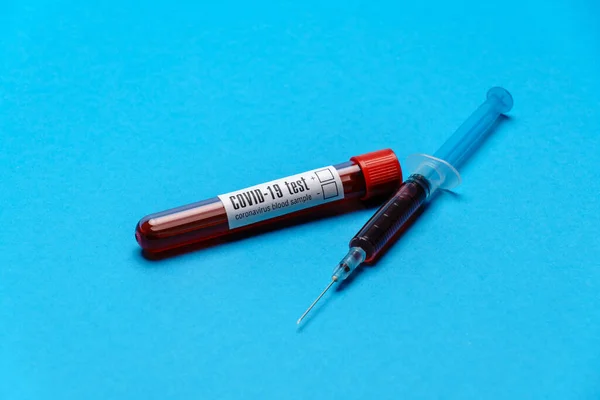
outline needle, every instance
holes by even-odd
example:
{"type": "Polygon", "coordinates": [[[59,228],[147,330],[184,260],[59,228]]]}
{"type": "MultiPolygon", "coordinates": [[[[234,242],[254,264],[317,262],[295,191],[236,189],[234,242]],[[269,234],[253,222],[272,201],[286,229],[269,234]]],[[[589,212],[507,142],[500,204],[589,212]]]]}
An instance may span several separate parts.
{"type": "Polygon", "coordinates": [[[298,326],[305,317],[313,308],[317,303],[323,296],[331,287],[337,280],[337,277],[334,276],[332,280],[329,284],[313,302],[297,321],[298,326]]]}

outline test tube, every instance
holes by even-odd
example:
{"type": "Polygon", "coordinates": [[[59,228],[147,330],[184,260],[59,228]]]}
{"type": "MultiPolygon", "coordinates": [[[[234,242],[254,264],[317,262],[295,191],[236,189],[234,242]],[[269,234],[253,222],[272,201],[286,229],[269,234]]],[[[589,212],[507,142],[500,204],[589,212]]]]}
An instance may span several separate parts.
{"type": "Polygon", "coordinates": [[[136,240],[147,255],[155,255],[192,245],[196,245],[220,237],[224,237],[284,220],[316,214],[323,215],[331,213],[350,202],[356,202],[393,193],[402,183],[402,173],[397,157],[391,149],[385,149],[353,157],[348,161],[340,164],[319,168],[221,195],[205,200],[146,216],[137,223],[135,234],[136,240]]]}

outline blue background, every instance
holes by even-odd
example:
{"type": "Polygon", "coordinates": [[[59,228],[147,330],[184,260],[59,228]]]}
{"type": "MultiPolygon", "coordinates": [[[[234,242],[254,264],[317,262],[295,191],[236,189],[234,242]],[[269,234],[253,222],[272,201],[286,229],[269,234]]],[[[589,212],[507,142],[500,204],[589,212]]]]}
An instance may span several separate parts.
{"type": "Polygon", "coordinates": [[[513,398],[596,399],[600,397],[600,186],[598,169],[600,162],[600,6],[595,0],[406,2],[223,2],[218,5],[107,1],[95,7],[74,1],[3,1],[0,13],[0,399],[37,399],[346,398],[513,398]],[[365,268],[346,289],[327,296],[302,329],[296,330],[295,320],[328,281],[333,267],[347,249],[347,242],[374,210],[365,210],[292,227],[154,263],[141,257],[133,236],[134,225],[143,215],[294,173],[342,161],[364,152],[392,146],[402,160],[413,152],[433,152],[483,100],[488,87],[503,84],[516,99],[510,119],[501,124],[462,170],[464,182],[453,195],[442,195],[374,268],[365,268]]]}

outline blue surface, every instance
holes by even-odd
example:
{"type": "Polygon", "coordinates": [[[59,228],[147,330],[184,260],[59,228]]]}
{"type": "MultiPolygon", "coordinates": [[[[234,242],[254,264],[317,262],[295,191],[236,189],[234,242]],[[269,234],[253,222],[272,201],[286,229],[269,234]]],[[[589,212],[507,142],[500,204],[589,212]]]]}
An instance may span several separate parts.
{"type": "Polygon", "coordinates": [[[302,399],[319,398],[596,399],[600,397],[600,185],[598,168],[600,164],[600,5],[594,0],[557,1],[451,2],[315,2],[223,2],[218,6],[106,1],[100,6],[83,6],[75,1],[4,1],[0,15],[0,178],[0,399],[302,399]],[[366,210],[285,229],[155,263],[141,258],[132,233],[136,221],[145,214],[342,160],[362,152],[392,146],[402,159],[413,152],[433,152],[484,99],[489,86],[504,85],[515,97],[513,111],[462,170],[464,182],[454,195],[441,196],[376,267],[363,270],[346,289],[327,297],[300,332],[294,321],[327,282],[334,265],[347,249],[347,242],[373,211],[366,210]]]}

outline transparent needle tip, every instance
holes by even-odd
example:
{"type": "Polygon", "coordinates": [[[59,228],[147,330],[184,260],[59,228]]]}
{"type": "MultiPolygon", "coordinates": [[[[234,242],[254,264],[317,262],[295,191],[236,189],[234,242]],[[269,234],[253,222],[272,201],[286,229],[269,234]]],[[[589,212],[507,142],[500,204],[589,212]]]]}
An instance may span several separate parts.
{"type": "Polygon", "coordinates": [[[314,307],[323,296],[331,287],[337,280],[337,279],[335,276],[329,284],[313,302],[301,316],[297,321],[297,325],[299,325],[306,316],[314,307]]]}

